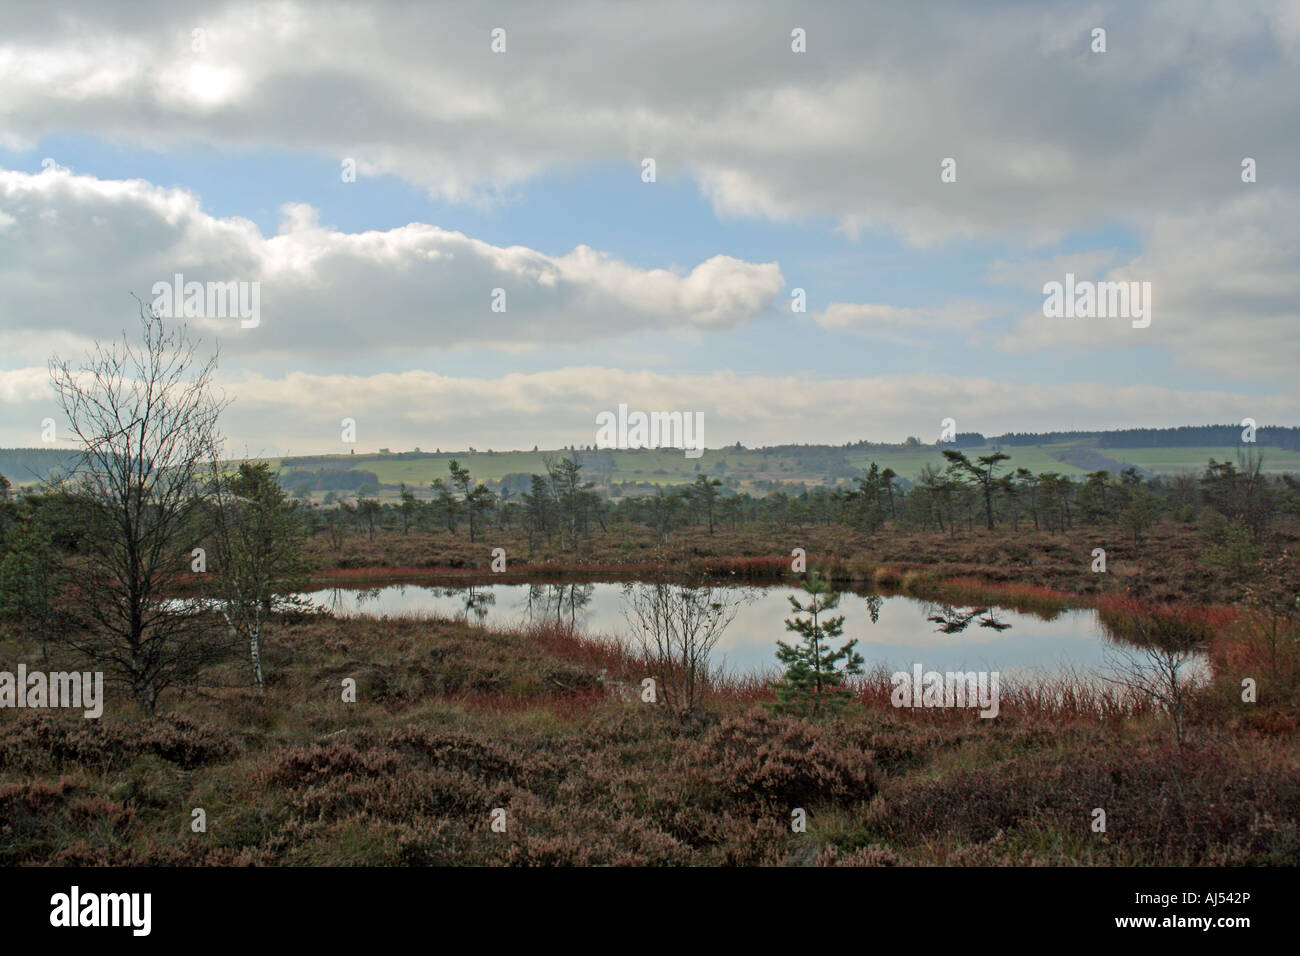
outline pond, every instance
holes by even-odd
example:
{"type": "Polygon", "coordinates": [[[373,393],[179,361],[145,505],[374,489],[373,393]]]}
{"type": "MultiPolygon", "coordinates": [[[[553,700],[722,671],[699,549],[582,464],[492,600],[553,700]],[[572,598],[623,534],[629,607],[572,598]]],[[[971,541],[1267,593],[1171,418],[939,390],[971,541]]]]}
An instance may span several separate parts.
{"type": "MultiPolygon", "coordinates": [[[[1018,674],[1102,673],[1112,670],[1114,648],[1093,610],[1066,610],[1049,619],[1008,609],[942,605],[907,597],[844,593],[836,613],[844,616],[844,638],[855,638],[868,670],[878,663],[892,670],[908,670],[916,663],[937,671],[997,670],[1008,676],[1018,674]]],[[[584,633],[624,638],[633,632],[625,616],[624,584],[602,582],[573,584],[537,584],[519,583],[457,587],[402,584],[368,589],[332,588],[301,594],[303,600],[342,616],[423,616],[458,619],[493,628],[506,628],[551,620],[566,622],[584,633]]],[[[735,674],[776,673],[776,639],[796,643],[799,636],[786,631],[783,620],[793,616],[788,597],[795,596],[807,604],[805,592],[788,586],[718,588],[743,603],[718,643],[712,662],[735,674]]]]}

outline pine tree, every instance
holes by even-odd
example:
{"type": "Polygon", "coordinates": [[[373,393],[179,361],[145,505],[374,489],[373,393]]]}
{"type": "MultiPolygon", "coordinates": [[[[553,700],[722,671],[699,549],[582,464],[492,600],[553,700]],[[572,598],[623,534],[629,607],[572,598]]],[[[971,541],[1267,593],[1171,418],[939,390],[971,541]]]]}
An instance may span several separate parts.
{"type": "Polygon", "coordinates": [[[789,599],[796,615],[808,615],[785,620],[786,629],[798,633],[804,640],[794,646],[778,640],[777,658],[786,666],[785,677],[774,685],[778,700],[771,706],[775,713],[817,717],[842,710],[852,698],[852,691],[842,686],[845,675],[862,674],[863,657],[854,651],[857,640],[851,640],[837,650],[832,650],[830,642],[842,636],[843,616],[825,617],[821,615],[838,607],[840,595],[832,590],[816,571],[802,585],[811,598],[803,605],[793,595],[789,599]]]}

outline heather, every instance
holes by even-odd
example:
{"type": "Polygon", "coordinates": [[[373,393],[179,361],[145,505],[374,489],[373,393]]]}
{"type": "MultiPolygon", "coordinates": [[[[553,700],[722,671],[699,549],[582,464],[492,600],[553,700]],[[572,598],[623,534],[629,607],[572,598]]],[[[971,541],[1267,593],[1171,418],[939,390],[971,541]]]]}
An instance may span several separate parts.
{"type": "MultiPolygon", "coordinates": [[[[887,676],[873,671],[853,680],[853,705],[822,721],[774,715],[771,689],[753,680],[715,680],[706,689],[701,718],[687,722],[616,687],[637,685],[644,665],[630,649],[555,627],[492,632],[459,622],[412,619],[341,619],[301,613],[277,615],[266,633],[266,693],[259,698],[237,661],[214,665],[195,688],[166,697],[156,716],[141,716],[119,689],[111,691],[103,719],[10,710],[0,722],[0,856],[5,864],[263,865],[1294,865],[1300,857],[1300,759],[1295,696],[1246,707],[1233,699],[1233,661],[1259,652],[1251,627],[1215,621],[1221,672],[1194,700],[1183,745],[1174,741],[1166,714],[1146,701],[1070,680],[1008,686],[999,718],[985,721],[965,710],[898,710],[889,705],[887,676]],[[356,703],[342,701],[343,679],[356,680],[356,703]],[[206,814],[206,833],[190,828],[195,807],[206,814]],[[1091,829],[1098,806],[1108,814],[1105,833],[1091,829]],[[505,810],[505,833],[492,830],[492,810],[505,810]],[[795,809],[806,811],[806,833],[791,829],[795,809]]],[[[1295,681],[1278,673],[1273,695],[1295,681]]]]}

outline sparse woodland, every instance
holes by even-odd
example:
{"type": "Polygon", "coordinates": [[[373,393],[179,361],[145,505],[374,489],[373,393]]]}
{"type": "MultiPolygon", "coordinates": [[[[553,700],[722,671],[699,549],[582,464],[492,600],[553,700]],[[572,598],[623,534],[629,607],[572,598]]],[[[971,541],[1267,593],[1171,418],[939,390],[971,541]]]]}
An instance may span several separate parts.
{"type": "Polygon", "coordinates": [[[142,339],[100,349],[85,374],[57,363],[53,372],[85,453],[70,475],[40,488],[0,486],[0,635],[7,659],[104,671],[112,683],[103,719],[23,711],[0,720],[0,860],[6,863],[163,864],[585,864],[894,865],[917,864],[1294,864],[1300,857],[1300,564],[1300,489],[1292,477],[1266,475],[1255,452],[1173,480],[1100,470],[1079,481],[1015,467],[1015,451],[976,456],[945,450],[946,468],[905,478],[871,464],[846,488],[740,495],[703,472],[690,484],[612,502],[585,478],[581,453],[554,454],[519,496],[493,491],[455,460],[419,498],[404,487],[396,503],[356,494],[323,506],[297,501],[265,463],[221,461],[210,370],[185,340],[145,313],[142,339]],[[1069,606],[1093,606],[1133,663],[1132,680],[1115,692],[1068,680],[1011,684],[993,721],[962,711],[899,711],[890,705],[888,677],[859,656],[834,617],[837,589],[1007,606],[1048,617],[1069,606]],[[312,581],[493,580],[492,551],[505,552],[505,579],[653,581],[631,605],[645,640],[631,646],[553,626],[495,632],[448,620],[341,618],[299,606],[293,596],[312,581]],[[732,614],[714,584],[805,582],[809,598],[770,630],[804,638],[780,652],[787,674],[776,683],[711,670],[708,653],[732,614]],[[1179,680],[1188,654],[1207,655],[1213,679],[1192,687],[1179,680]],[[652,703],[614,688],[638,688],[649,673],[665,691],[652,703]],[[1099,805],[1111,820],[1104,834],[1088,826],[1099,805]],[[502,836],[488,822],[499,807],[512,823],[502,836]],[[188,827],[193,807],[205,809],[207,831],[188,827]],[[807,831],[791,830],[793,811],[806,813],[807,831]]]}

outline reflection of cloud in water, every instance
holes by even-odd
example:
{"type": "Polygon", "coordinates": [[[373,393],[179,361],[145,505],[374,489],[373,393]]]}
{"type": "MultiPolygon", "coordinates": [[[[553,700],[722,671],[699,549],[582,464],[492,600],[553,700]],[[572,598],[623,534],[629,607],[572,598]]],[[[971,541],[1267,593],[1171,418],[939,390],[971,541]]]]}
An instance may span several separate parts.
{"type": "MultiPolygon", "coordinates": [[[[984,669],[1012,674],[1023,669],[1057,672],[1067,669],[1098,670],[1106,667],[1107,642],[1092,610],[1064,611],[1050,620],[1004,608],[947,607],[956,617],[972,614],[960,630],[945,633],[927,618],[945,615],[944,606],[900,596],[858,595],[845,592],[835,613],[844,615],[844,639],[855,639],[868,667],[879,663],[891,669],[909,669],[916,661],[933,670],[984,669]]],[[[624,616],[623,585],[616,583],[516,584],[479,585],[472,588],[400,585],[365,590],[329,589],[302,595],[310,602],[344,615],[444,617],[503,627],[555,619],[590,633],[622,637],[630,632],[624,616]]],[[[755,673],[775,670],[775,641],[789,637],[783,622],[793,615],[788,598],[803,593],[790,587],[748,588],[752,593],[720,640],[714,655],[732,671],[755,673]]]]}

